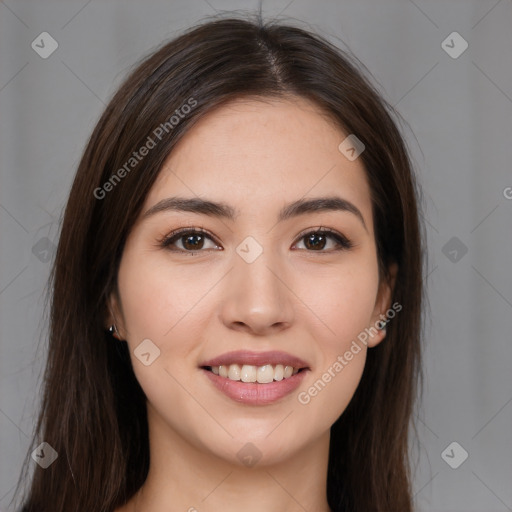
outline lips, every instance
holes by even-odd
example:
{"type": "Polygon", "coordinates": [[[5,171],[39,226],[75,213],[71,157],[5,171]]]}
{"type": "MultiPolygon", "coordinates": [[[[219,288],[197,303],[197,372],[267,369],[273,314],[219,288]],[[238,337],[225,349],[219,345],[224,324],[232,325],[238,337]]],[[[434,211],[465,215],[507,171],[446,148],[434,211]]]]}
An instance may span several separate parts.
{"type": "Polygon", "coordinates": [[[276,351],[264,352],[236,351],[227,353],[212,359],[203,362],[200,366],[210,381],[216,388],[233,400],[252,405],[262,405],[274,402],[286,396],[299,386],[306,372],[310,369],[307,363],[301,359],[284,352],[276,351]]]}
{"type": "Polygon", "coordinates": [[[280,364],[284,366],[289,366],[300,369],[302,368],[309,369],[308,364],[303,360],[297,357],[281,351],[256,352],[246,351],[234,351],[219,356],[215,358],[206,361],[200,364],[201,367],[229,366],[231,364],[260,366],[269,365],[276,365],[280,364]]]}

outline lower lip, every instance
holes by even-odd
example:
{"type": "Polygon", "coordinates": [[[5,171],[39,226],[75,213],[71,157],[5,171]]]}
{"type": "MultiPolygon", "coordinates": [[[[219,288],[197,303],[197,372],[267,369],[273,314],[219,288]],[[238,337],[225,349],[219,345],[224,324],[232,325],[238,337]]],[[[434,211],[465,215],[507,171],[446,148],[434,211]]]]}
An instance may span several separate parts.
{"type": "Polygon", "coordinates": [[[257,383],[246,383],[219,376],[208,370],[202,369],[214,386],[231,399],[238,402],[253,405],[263,405],[272,403],[288,395],[298,388],[307,371],[303,370],[288,378],[270,383],[263,384],[257,383]]]}

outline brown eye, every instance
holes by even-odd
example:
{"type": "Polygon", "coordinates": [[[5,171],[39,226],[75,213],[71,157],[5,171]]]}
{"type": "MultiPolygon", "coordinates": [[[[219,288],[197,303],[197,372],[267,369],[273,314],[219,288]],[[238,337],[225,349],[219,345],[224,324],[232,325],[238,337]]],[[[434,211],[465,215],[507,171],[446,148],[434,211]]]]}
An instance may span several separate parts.
{"type": "Polygon", "coordinates": [[[162,246],[170,250],[178,252],[189,252],[200,251],[204,249],[221,249],[206,232],[188,229],[172,233],[164,240],[162,242],[162,246]],[[211,246],[207,246],[209,242],[211,246]]]}
{"type": "Polygon", "coordinates": [[[313,233],[304,237],[305,241],[305,245],[307,249],[317,250],[321,250],[325,247],[327,242],[327,238],[324,234],[318,233],[313,233]]]}
{"type": "Polygon", "coordinates": [[[193,234],[187,235],[181,237],[183,247],[188,250],[194,250],[201,249],[204,244],[204,236],[199,234],[193,234]]]}
{"type": "Polygon", "coordinates": [[[342,250],[351,248],[353,244],[344,236],[336,232],[329,230],[319,230],[315,231],[312,231],[304,235],[299,240],[303,241],[305,249],[309,251],[324,252],[329,252],[335,250],[342,250]]]}

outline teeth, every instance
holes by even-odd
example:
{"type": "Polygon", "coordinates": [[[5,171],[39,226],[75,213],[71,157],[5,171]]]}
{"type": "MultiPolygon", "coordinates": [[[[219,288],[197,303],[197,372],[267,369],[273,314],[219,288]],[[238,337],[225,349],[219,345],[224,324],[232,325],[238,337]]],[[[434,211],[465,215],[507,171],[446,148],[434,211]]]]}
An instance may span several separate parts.
{"type": "MultiPolygon", "coordinates": [[[[266,365],[257,368],[257,382],[262,383],[269,383],[273,381],[275,372],[273,367],[270,365],[266,365]]],[[[251,368],[255,368],[257,367],[253,367],[251,368]]]]}
{"type": "MultiPolygon", "coordinates": [[[[249,365],[243,365],[241,370],[240,379],[241,381],[246,382],[256,382],[257,378],[257,369],[255,366],[249,365]]],[[[232,379],[230,375],[230,380],[239,380],[237,379],[232,379]]]]}
{"type": "Polygon", "coordinates": [[[229,366],[228,373],[228,378],[231,380],[240,380],[241,374],[241,367],[237,364],[232,364],[229,366]]]}
{"type": "Polygon", "coordinates": [[[299,369],[291,366],[287,366],[280,364],[274,366],[269,364],[261,366],[245,365],[232,364],[228,366],[215,366],[211,367],[211,371],[215,374],[236,381],[240,381],[249,383],[253,382],[264,383],[270,383],[274,381],[280,381],[298,373],[299,369]]]}

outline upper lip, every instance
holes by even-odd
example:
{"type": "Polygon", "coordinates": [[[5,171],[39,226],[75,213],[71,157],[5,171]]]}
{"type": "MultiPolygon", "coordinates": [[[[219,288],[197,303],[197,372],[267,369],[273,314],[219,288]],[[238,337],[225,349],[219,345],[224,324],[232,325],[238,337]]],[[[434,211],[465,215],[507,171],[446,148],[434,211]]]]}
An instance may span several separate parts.
{"type": "Polygon", "coordinates": [[[232,364],[260,366],[268,364],[275,365],[280,364],[300,369],[309,367],[305,361],[293,355],[280,351],[255,352],[253,351],[239,350],[226,353],[204,362],[199,365],[203,367],[210,366],[228,366],[232,364]]]}

